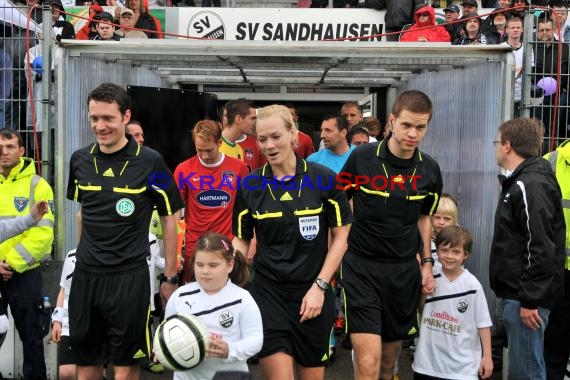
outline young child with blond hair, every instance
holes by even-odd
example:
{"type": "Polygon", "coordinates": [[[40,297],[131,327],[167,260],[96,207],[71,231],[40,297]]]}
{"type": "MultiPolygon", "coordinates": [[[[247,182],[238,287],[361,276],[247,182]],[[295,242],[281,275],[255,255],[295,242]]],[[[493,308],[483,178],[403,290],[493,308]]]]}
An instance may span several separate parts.
{"type": "Polygon", "coordinates": [[[446,193],[442,193],[435,213],[431,217],[432,229],[431,252],[435,262],[433,267],[435,268],[440,266],[436,251],[435,239],[437,234],[444,228],[451,225],[458,225],[458,203],[455,197],[446,193]]]}

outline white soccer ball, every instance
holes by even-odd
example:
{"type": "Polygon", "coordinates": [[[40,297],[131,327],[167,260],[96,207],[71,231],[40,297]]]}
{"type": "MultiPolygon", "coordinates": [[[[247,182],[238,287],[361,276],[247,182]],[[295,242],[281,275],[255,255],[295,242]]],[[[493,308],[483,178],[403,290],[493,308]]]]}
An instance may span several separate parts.
{"type": "Polygon", "coordinates": [[[153,347],[156,357],[163,366],[173,371],[181,371],[193,368],[204,360],[209,343],[209,333],[207,328],[201,320],[193,315],[173,315],[161,323],[157,329],[153,341],[153,347]]]}

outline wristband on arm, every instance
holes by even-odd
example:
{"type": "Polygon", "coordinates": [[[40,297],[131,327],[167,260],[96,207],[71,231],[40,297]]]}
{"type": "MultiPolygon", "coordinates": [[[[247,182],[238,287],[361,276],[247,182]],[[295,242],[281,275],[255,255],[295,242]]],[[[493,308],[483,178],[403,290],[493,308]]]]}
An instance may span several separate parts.
{"type": "Polygon", "coordinates": [[[54,322],[58,322],[62,323],[65,312],[64,308],[62,307],[56,307],[53,312],[51,316],[51,321],[53,325],[54,322]]]}
{"type": "Polygon", "coordinates": [[[432,267],[435,263],[435,262],[434,258],[430,257],[426,257],[428,258],[422,258],[421,263],[423,266],[426,263],[431,263],[432,265],[432,267]]]}

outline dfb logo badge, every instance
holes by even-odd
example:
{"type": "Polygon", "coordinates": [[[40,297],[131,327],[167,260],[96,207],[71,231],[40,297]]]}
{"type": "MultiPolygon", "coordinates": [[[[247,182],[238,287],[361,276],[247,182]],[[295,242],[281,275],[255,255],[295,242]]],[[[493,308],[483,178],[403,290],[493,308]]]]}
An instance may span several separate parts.
{"type": "Polygon", "coordinates": [[[135,209],[135,205],[134,205],[133,201],[127,198],[121,198],[116,204],[116,210],[117,214],[123,217],[127,217],[133,214],[135,209]]]}
{"type": "Polygon", "coordinates": [[[201,11],[194,15],[189,21],[187,29],[187,35],[191,37],[195,37],[207,39],[225,39],[225,27],[223,22],[219,15],[210,11],[201,11]]]}
{"type": "Polygon", "coordinates": [[[226,328],[230,327],[233,323],[234,320],[233,315],[231,312],[232,311],[226,310],[228,311],[223,311],[219,316],[219,322],[222,327],[226,328]]]}

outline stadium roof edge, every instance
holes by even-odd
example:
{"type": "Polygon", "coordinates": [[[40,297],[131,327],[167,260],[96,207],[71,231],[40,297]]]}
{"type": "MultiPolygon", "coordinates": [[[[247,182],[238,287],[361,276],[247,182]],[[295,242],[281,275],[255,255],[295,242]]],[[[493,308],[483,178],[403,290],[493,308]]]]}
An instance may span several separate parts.
{"type": "Polygon", "coordinates": [[[328,88],[341,86],[365,88],[370,87],[397,87],[411,76],[424,71],[439,71],[464,67],[472,64],[494,61],[506,62],[511,48],[497,45],[452,46],[447,43],[406,43],[330,41],[247,41],[170,39],[156,40],[123,39],[119,42],[107,41],[62,40],[63,54],[71,58],[89,57],[108,62],[122,62],[133,67],[143,66],[156,71],[172,85],[195,85],[202,86],[226,84],[230,87],[227,91],[238,91],[242,88],[259,88],[260,92],[272,86],[281,86],[279,92],[283,92],[283,86],[292,88],[328,88]]]}

